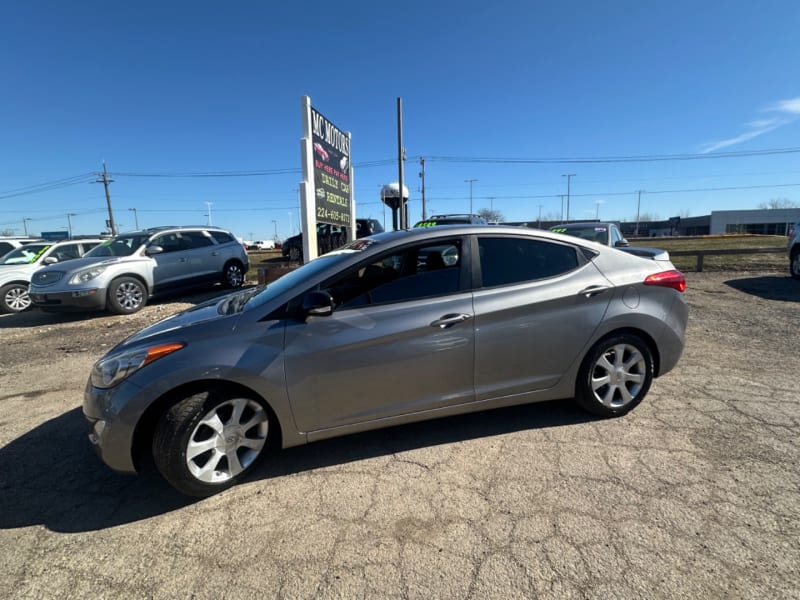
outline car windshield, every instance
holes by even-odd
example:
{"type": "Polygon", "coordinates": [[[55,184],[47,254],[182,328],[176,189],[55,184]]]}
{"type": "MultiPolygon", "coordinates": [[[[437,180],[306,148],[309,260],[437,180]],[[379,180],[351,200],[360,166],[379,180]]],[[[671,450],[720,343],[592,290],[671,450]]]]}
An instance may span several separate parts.
{"type": "Polygon", "coordinates": [[[148,240],[150,236],[146,234],[139,234],[137,235],[122,235],[110,240],[104,242],[87,253],[85,257],[119,257],[130,256],[148,240]]]}
{"type": "Polygon", "coordinates": [[[608,241],[608,229],[604,226],[592,226],[573,227],[559,226],[551,228],[550,231],[576,237],[583,239],[597,242],[602,244],[607,245],[608,241]]]}
{"type": "Polygon", "coordinates": [[[38,260],[42,255],[53,244],[39,243],[22,246],[11,251],[3,257],[1,264],[6,265],[15,265],[32,264],[38,260]]]}

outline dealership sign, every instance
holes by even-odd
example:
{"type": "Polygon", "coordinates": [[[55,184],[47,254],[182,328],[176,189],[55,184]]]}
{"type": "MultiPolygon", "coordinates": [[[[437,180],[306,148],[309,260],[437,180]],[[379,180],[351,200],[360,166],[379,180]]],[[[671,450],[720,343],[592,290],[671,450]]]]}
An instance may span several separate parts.
{"type": "MultiPolygon", "coordinates": [[[[352,239],[355,210],[352,197],[351,136],[338,128],[321,113],[311,106],[310,98],[303,97],[304,136],[301,142],[303,165],[303,181],[301,185],[301,209],[303,225],[303,231],[315,231],[320,223],[347,228],[348,239],[352,239]]],[[[304,257],[312,258],[318,255],[316,236],[304,236],[304,257]]]]}

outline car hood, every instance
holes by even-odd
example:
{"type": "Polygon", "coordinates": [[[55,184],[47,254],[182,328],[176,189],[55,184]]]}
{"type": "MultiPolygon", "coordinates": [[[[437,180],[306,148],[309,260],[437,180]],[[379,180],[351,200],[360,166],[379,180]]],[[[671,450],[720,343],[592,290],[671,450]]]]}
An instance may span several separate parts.
{"type": "Polygon", "coordinates": [[[167,337],[171,339],[197,337],[196,328],[201,327],[220,327],[231,330],[235,327],[237,321],[247,300],[256,292],[258,288],[248,288],[217,298],[205,302],[164,319],[137,332],[122,342],[120,346],[132,345],[145,340],[149,342],[158,337],[167,337]]]}
{"type": "Polygon", "coordinates": [[[128,263],[133,262],[153,260],[148,257],[132,256],[127,257],[84,257],[70,260],[65,263],[54,263],[43,268],[54,270],[70,272],[74,272],[89,267],[99,265],[111,265],[123,262],[128,263]]]}

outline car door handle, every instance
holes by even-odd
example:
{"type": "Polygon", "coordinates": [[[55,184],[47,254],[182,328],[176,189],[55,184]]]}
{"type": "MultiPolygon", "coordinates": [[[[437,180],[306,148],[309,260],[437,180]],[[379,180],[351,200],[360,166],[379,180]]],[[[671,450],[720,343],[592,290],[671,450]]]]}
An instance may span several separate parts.
{"type": "Polygon", "coordinates": [[[466,321],[472,317],[472,315],[465,314],[461,313],[462,314],[449,314],[445,315],[438,319],[430,323],[430,327],[439,327],[441,330],[455,324],[466,321]]]}
{"type": "Polygon", "coordinates": [[[587,298],[590,298],[594,296],[604,292],[610,289],[610,286],[598,285],[592,285],[581,290],[578,294],[583,295],[587,298]]]}
{"type": "Polygon", "coordinates": [[[213,251],[212,254],[212,256],[217,256],[221,253],[218,251],[213,251]]]}

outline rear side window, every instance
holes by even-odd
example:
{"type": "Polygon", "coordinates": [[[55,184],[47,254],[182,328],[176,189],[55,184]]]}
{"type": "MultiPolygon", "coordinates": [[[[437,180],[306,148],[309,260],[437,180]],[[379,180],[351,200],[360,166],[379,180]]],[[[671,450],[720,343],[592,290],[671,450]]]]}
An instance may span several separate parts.
{"type": "Polygon", "coordinates": [[[218,231],[209,231],[208,233],[212,236],[217,243],[221,244],[228,243],[234,241],[234,238],[226,232],[218,231]]]}
{"type": "Polygon", "coordinates": [[[10,251],[15,247],[10,244],[11,243],[5,242],[0,242],[0,256],[4,255],[10,251]]]}
{"type": "Polygon", "coordinates": [[[516,284],[560,275],[577,268],[580,264],[576,249],[571,246],[530,239],[510,237],[481,237],[478,241],[482,279],[482,287],[491,287],[516,284]]]}

